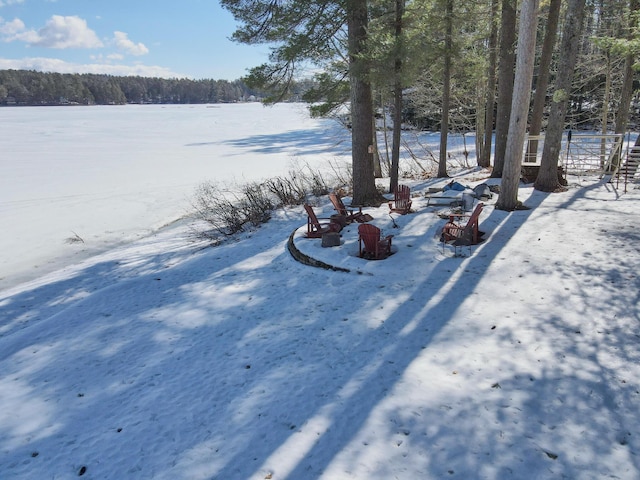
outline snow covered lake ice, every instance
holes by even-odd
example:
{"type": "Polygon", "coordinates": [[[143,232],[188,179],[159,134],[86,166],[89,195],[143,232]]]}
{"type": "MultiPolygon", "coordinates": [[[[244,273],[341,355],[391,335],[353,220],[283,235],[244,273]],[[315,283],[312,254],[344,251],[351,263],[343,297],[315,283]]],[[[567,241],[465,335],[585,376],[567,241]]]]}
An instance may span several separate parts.
{"type": "Polygon", "coordinates": [[[0,223],[4,232],[0,239],[0,290],[51,271],[65,264],[145,235],[185,215],[190,208],[190,199],[197,185],[207,180],[240,183],[283,175],[296,165],[316,166],[349,154],[348,133],[333,120],[310,119],[304,104],[287,104],[265,107],[258,103],[204,105],[152,105],[0,108],[0,223]],[[77,234],[85,244],[65,243],[77,234]]]}

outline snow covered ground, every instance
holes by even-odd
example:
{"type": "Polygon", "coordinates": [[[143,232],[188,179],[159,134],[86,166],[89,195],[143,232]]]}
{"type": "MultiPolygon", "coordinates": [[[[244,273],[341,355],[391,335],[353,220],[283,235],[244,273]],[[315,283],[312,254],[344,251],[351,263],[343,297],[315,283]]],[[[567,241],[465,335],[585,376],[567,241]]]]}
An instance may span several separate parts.
{"type": "MultiPolygon", "coordinates": [[[[640,190],[623,191],[595,178],[574,178],[567,193],[544,194],[522,185],[519,197],[532,209],[509,213],[493,209],[496,197],[488,201],[480,220],[488,239],[459,259],[437,242],[441,207],[428,206],[423,193],[443,180],[412,181],[414,214],[390,217],[386,206],[368,210],[377,225],[393,235],[394,255],[380,262],[358,259],[356,226],[344,229],[340,247],[325,248],[301,235],[306,219],[302,207],[278,211],[267,225],[213,249],[193,242],[187,227],[179,223],[0,291],[0,478],[5,479],[288,479],[588,479],[640,477],[640,396],[638,206],[640,190]],[[294,243],[302,252],[350,272],[329,271],[296,263],[287,250],[288,237],[295,231],[294,243]]],[[[306,131],[305,150],[326,158],[327,142],[306,131]]],[[[463,184],[492,183],[485,171],[471,170],[456,178],[463,184]]],[[[320,198],[315,208],[321,217],[333,213],[328,199],[320,198]]],[[[256,144],[237,137],[235,145],[256,144]]],[[[15,217],[32,224],[34,216],[15,217]]]]}
{"type": "Polygon", "coordinates": [[[270,108],[250,104],[193,105],[0,108],[0,220],[4,233],[0,239],[0,290],[21,281],[35,278],[68,263],[143,236],[185,215],[190,208],[190,199],[197,185],[205,181],[243,183],[284,174],[295,165],[326,165],[326,159],[340,158],[349,153],[349,146],[340,143],[346,136],[334,121],[309,119],[302,104],[278,105],[270,108]],[[85,242],[81,245],[67,244],[76,234],[85,242]]]}

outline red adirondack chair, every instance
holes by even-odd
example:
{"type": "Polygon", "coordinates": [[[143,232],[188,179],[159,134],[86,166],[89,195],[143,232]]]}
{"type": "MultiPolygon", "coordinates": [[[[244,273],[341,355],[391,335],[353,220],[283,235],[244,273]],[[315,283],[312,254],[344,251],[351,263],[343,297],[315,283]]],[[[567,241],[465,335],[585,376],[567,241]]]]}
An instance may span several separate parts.
{"type": "Polygon", "coordinates": [[[372,259],[376,260],[385,258],[391,254],[391,245],[393,235],[389,235],[381,239],[381,230],[376,226],[369,224],[362,224],[358,226],[359,240],[359,255],[361,258],[372,259]]]}
{"type": "Polygon", "coordinates": [[[456,249],[456,253],[458,247],[475,245],[483,241],[482,237],[485,233],[479,230],[479,216],[483,209],[483,203],[479,203],[470,216],[454,214],[449,216],[449,220],[442,229],[441,240],[443,244],[452,244],[456,249]],[[468,219],[466,224],[462,225],[455,220],[466,217],[468,219]]]}
{"type": "Polygon", "coordinates": [[[370,215],[362,212],[361,207],[358,207],[358,212],[353,208],[347,208],[344,204],[342,200],[338,195],[334,193],[330,193],[329,197],[334,207],[338,214],[344,216],[346,221],[349,223],[356,221],[360,223],[364,223],[372,220],[374,218],[370,215]]]}
{"type": "Polygon", "coordinates": [[[406,214],[410,212],[412,202],[410,196],[410,188],[405,185],[399,185],[396,189],[394,193],[394,200],[389,203],[389,207],[391,212],[395,213],[406,214]]]}
{"type": "Polygon", "coordinates": [[[339,224],[331,222],[330,219],[323,218],[319,219],[316,215],[311,206],[305,203],[304,207],[308,216],[306,238],[322,238],[323,233],[336,232],[340,232],[342,227],[339,224]]]}

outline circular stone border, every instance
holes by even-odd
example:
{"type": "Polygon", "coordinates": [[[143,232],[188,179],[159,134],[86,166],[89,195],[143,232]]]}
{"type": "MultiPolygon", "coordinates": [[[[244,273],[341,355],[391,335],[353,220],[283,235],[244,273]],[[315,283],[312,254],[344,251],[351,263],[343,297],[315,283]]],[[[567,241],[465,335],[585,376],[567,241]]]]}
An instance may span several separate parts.
{"type": "Polygon", "coordinates": [[[334,266],[313,258],[303,253],[295,246],[294,237],[298,229],[295,229],[291,234],[288,241],[287,247],[290,253],[295,260],[301,263],[306,265],[329,270],[345,272],[349,273],[351,270],[345,268],[339,267],[334,266]]]}

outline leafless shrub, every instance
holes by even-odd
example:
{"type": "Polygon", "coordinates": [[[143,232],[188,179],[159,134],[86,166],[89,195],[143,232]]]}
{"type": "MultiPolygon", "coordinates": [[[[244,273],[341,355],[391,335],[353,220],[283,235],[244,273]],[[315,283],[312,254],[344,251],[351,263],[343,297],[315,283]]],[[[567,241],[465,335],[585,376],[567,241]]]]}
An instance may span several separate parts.
{"type": "Polygon", "coordinates": [[[211,182],[205,182],[197,187],[192,202],[196,218],[210,227],[208,230],[196,232],[200,236],[218,241],[220,237],[229,236],[245,230],[247,225],[257,226],[268,221],[275,206],[271,196],[263,184],[255,183],[250,183],[237,187],[232,190],[222,188],[219,184],[211,182]]]}
{"type": "Polygon", "coordinates": [[[255,183],[256,182],[247,184],[242,187],[242,194],[244,195],[236,200],[241,209],[245,222],[257,226],[268,221],[271,216],[271,211],[276,207],[263,184],[255,183]]]}
{"type": "Polygon", "coordinates": [[[265,181],[264,185],[267,190],[277,198],[279,205],[284,206],[299,205],[303,203],[306,196],[306,192],[303,185],[302,185],[293,178],[276,177],[265,181]]]}
{"type": "Polygon", "coordinates": [[[232,235],[243,230],[245,220],[240,208],[229,199],[229,192],[222,189],[218,184],[210,182],[206,182],[199,185],[196,189],[192,202],[196,218],[204,222],[210,226],[212,231],[201,232],[202,236],[213,238],[219,235],[232,235]]]}
{"type": "Polygon", "coordinates": [[[312,168],[307,164],[300,166],[296,164],[289,171],[287,177],[275,177],[264,182],[264,187],[278,199],[279,205],[289,206],[290,205],[299,205],[305,202],[309,194],[317,197],[325,195],[331,190],[330,183],[321,172],[312,168]]]}
{"type": "Polygon", "coordinates": [[[282,206],[299,205],[307,201],[308,194],[319,197],[327,194],[330,190],[327,180],[320,172],[306,165],[301,168],[291,169],[287,177],[276,177],[261,183],[255,182],[231,188],[224,188],[219,184],[212,182],[205,182],[197,187],[192,200],[195,218],[209,227],[205,230],[195,230],[198,236],[213,240],[217,245],[224,237],[245,231],[248,225],[257,226],[268,221],[271,217],[271,212],[276,208],[282,206]]]}
{"type": "Polygon", "coordinates": [[[309,173],[306,177],[309,188],[310,193],[316,196],[320,196],[329,194],[330,189],[321,173],[319,171],[308,168],[309,173]]]}
{"type": "Polygon", "coordinates": [[[329,183],[321,172],[312,168],[308,163],[301,165],[294,162],[288,173],[290,179],[296,186],[299,192],[304,192],[304,195],[309,194],[316,196],[326,195],[330,190],[328,185],[329,183]]]}
{"type": "Polygon", "coordinates": [[[353,178],[352,165],[347,162],[339,163],[340,162],[336,159],[329,162],[329,164],[335,180],[335,183],[343,188],[348,188],[350,189],[353,183],[353,178]]]}
{"type": "Polygon", "coordinates": [[[403,147],[411,162],[404,165],[400,175],[409,178],[430,178],[436,175],[439,161],[434,154],[427,146],[422,144],[416,135],[414,141],[414,146],[412,146],[405,140],[403,140],[403,147]]]}

